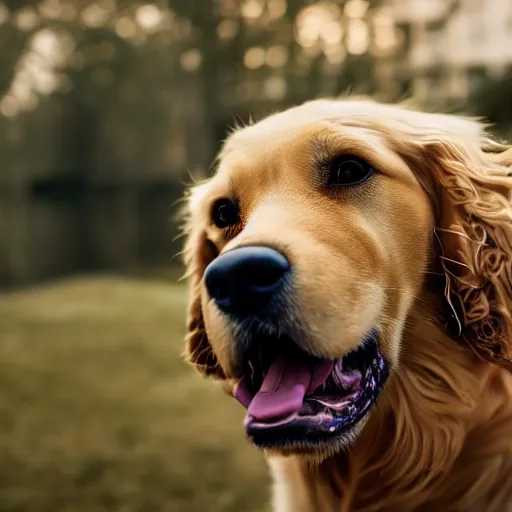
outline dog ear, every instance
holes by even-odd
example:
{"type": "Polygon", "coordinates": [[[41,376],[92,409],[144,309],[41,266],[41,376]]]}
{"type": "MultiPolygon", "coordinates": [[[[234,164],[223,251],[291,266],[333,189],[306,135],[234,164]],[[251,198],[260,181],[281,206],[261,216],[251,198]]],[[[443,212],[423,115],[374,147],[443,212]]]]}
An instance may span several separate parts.
{"type": "Polygon", "coordinates": [[[186,240],[183,252],[183,260],[186,267],[186,276],[189,281],[189,298],[187,314],[187,329],[185,350],[184,355],[187,361],[191,363],[202,375],[224,379],[225,375],[216,357],[208,340],[202,312],[201,295],[202,278],[207,266],[217,256],[217,250],[214,244],[208,239],[204,230],[200,227],[193,208],[195,195],[199,192],[201,185],[192,190],[188,198],[184,214],[184,228],[186,240]]]}
{"type": "Polygon", "coordinates": [[[425,143],[426,160],[435,190],[433,194],[437,209],[436,234],[439,245],[439,258],[445,277],[445,297],[452,314],[458,325],[458,333],[478,355],[486,360],[512,368],[512,168],[512,150],[489,154],[482,148],[493,143],[482,135],[478,143],[471,144],[471,138],[454,136],[438,137],[425,143]]]}

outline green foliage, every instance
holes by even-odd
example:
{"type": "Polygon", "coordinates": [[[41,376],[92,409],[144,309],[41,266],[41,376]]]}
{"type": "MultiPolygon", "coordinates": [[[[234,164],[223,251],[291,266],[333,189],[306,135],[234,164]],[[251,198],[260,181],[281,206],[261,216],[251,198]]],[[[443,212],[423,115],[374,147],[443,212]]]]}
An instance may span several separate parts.
{"type": "Polygon", "coordinates": [[[186,152],[185,163],[204,166],[209,164],[218,145],[218,127],[233,119],[236,114],[260,113],[266,110],[300,102],[318,95],[339,94],[348,87],[363,92],[373,92],[372,56],[368,51],[372,44],[372,31],[366,29],[377,2],[371,2],[367,12],[361,10],[359,31],[367,32],[366,41],[345,59],[344,55],[351,52],[349,32],[350,19],[343,15],[344,2],[311,3],[305,0],[247,0],[243,2],[204,0],[180,0],[152,4],[137,0],[116,3],[111,0],[92,2],[69,0],[46,0],[27,2],[4,2],[9,17],[0,28],[0,41],[6,50],[0,57],[0,110],[13,117],[33,108],[34,101],[42,102],[49,93],[72,96],[74,103],[82,103],[101,112],[115,102],[125,111],[133,109],[134,116],[141,117],[140,108],[160,110],[160,118],[165,110],[178,109],[182,118],[201,127],[199,135],[201,151],[186,152]],[[59,60],[47,47],[42,56],[48,73],[55,75],[55,86],[46,91],[26,79],[21,85],[15,78],[24,66],[32,73],[41,71],[24,62],[24,56],[40,51],[33,38],[42,32],[55,38],[56,51],[68,54],[59,60]],[[27,99],[27,86],[36,97],[27,99]],[[48,62],[55,58],[60,62],[52,65],[48,62]]]}
{"type": "Polygon", "coordinates": [[[478,116],[483,116],[493,123],[498,130],[503,131],[510,131],[512,128],[512,68],[505,75],[494,79],[488,79],[474,96],[471,102],[473,110],[478,116]]]}

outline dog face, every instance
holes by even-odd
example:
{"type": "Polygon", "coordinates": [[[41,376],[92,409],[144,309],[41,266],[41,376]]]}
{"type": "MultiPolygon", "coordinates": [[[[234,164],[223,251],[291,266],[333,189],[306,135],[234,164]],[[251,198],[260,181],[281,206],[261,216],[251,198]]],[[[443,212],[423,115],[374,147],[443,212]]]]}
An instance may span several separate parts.
{"type": "Polygon", "coordinates": [[[476,123],[455,117],[425,114],[363,101],[314,101],[270,117],[231,135],[220,153],[218,170],[211,180],[194,188],[188,202],[186,261],[191,279],[187,350],[190,360],[204,373],[228,380],[230,392],[249,410],[244,427],[255,445],[287,452],[336,449],[355,439],[388,379],[404,360],[401,351],[407,317],[424,287],[430,272],[446,276],[440,294],[440,314],[457,319],[461,335],[487,358],[509,358],[511,349],[503,340],[510,332],[509,319],[497,316],[510,307],[511,290],[510,183],[503,166],[481,151],[481,127],[476,123]],[[487,274],[491,258],[500,258],[501,271],[490,280],[487,274]],[[496,215],[502,219],[500,228],[490,224],[496,215]],[[492,242],[477,252],[472,244],[492,242]]]}

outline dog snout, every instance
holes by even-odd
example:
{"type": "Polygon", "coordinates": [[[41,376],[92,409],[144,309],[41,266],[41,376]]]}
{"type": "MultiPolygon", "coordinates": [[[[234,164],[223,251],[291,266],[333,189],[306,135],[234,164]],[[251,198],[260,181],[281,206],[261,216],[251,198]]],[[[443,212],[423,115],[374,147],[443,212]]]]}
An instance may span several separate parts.
{"type": "Polygon", "coordinates": [[[210,296],[221,310],[228,313],[242,315],[255,314],[271,302],[282,289],[290,270],[290,264],[287,258],[280,252],[272,248],[261,246],[250,246],[231,250],[219,256],[207,267],[204,278],[206,287],[210,296]]]}

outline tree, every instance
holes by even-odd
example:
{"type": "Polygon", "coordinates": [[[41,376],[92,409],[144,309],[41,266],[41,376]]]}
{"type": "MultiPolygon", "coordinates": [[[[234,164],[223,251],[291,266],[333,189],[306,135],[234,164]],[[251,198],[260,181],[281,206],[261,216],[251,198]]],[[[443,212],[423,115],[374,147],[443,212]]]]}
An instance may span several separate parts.
{"type": "Polygon", "coordinates": [[[479,116],[483,116],[495,124],[495,128],[501,131],[510,132],[512,129],[512,68],[502,76],[494,79],[488,79],[475,95],[471,98],[470,103],[475,114],[479,116]]]}

